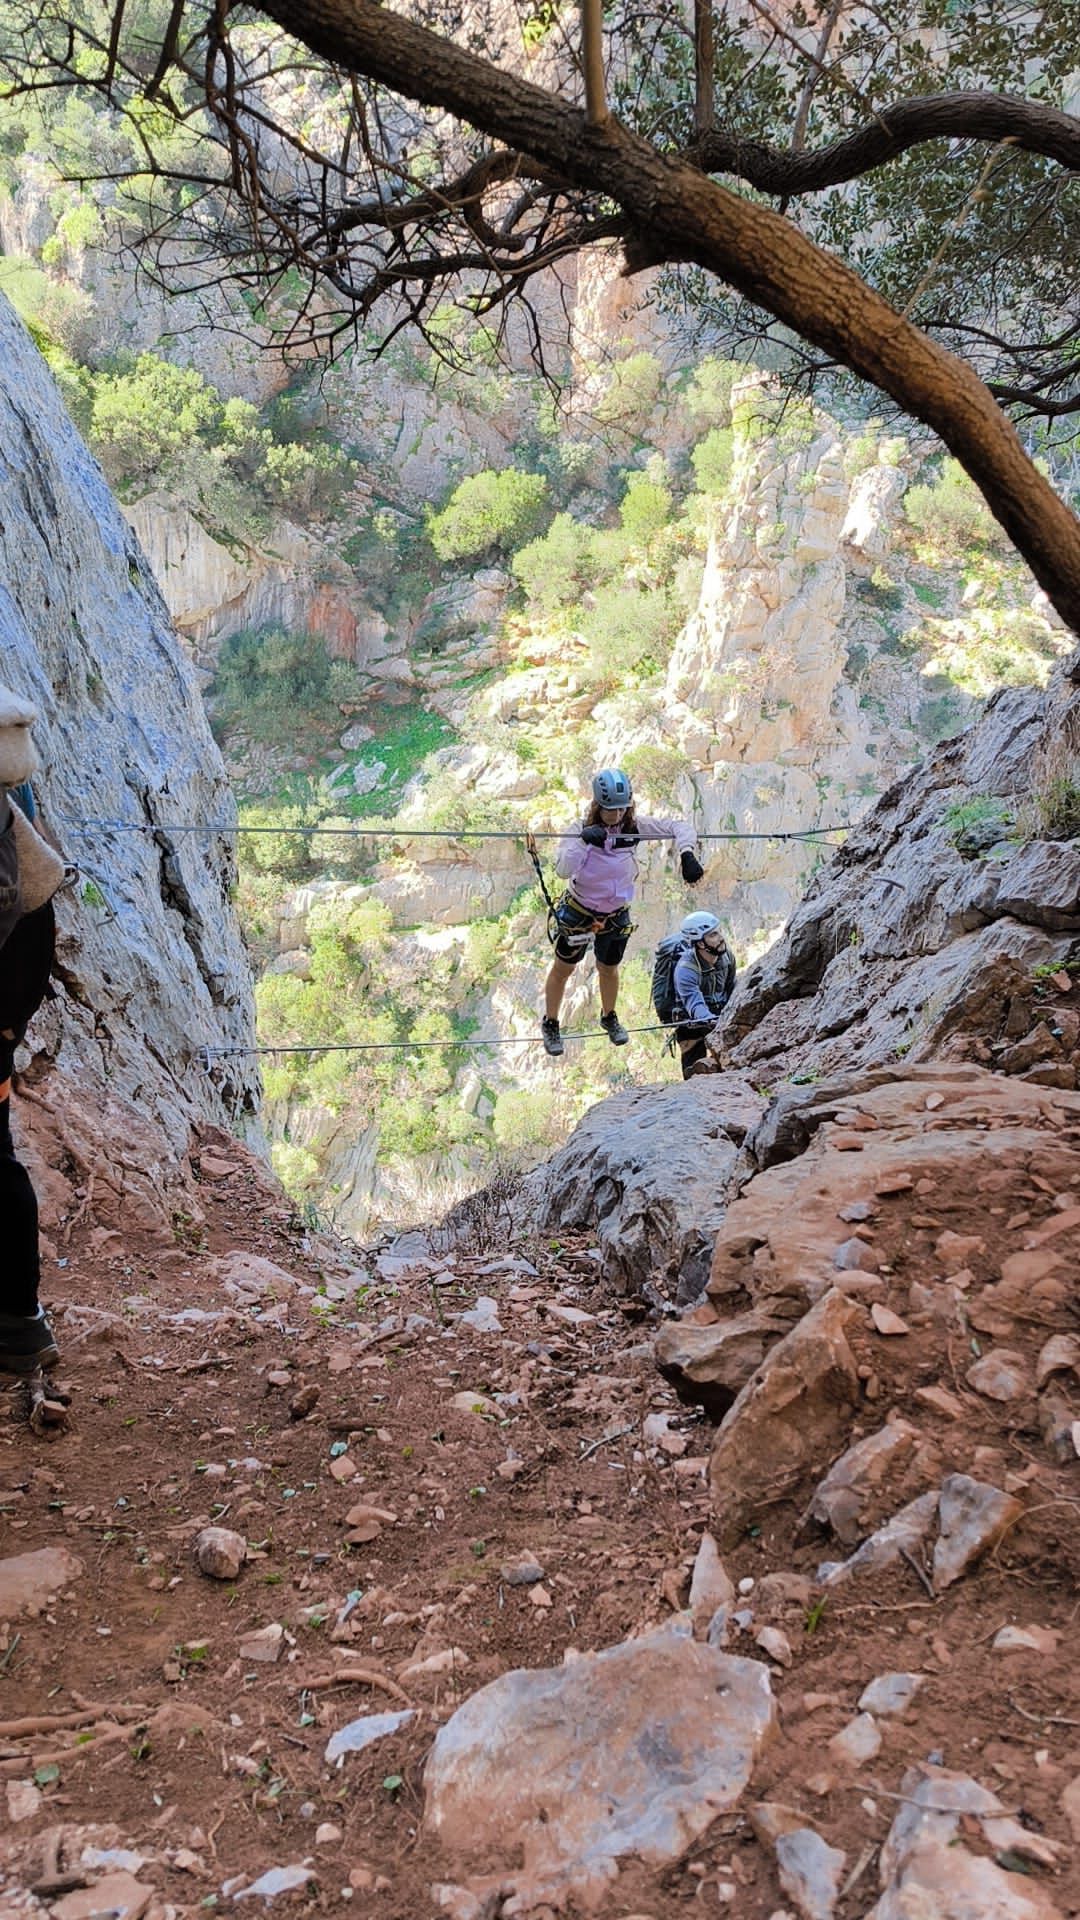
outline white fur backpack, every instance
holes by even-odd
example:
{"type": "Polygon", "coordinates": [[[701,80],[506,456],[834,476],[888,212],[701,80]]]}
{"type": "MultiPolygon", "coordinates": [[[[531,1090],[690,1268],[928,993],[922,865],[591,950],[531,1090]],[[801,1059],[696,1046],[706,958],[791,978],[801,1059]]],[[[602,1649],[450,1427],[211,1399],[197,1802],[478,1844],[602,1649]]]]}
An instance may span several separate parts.
{"type": "MultiPolygon", "coordinates": [[[[20,892],[23,912],[29,913],[44,905],[56,892],[65,879],[65,862],[38,832],[15,802],[11,801],[18,856],[20,892]]],[[[29,779],[37,768],[39,761],[30,730],[40,716],[33,704],[0,684],[0,787],[14,787],[29,779]]]]}

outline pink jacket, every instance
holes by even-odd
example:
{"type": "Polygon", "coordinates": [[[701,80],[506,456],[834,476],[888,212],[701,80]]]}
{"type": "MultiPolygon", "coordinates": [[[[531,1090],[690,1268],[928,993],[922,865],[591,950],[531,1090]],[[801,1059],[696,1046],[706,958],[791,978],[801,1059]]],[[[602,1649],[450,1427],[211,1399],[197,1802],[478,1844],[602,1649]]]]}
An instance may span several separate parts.
{"type": "MultiPolygon", "coordinates": [[[[605,847],[593,847],[579,839],[580,829],[576,828],[559,838],[555,863],[556,872],[568,881],[575,898],[584,906],[604,915],[628,904],[632,900],[637,875],[635,849],[615,847],[616,830],[609,831],[605,847]]],[[[640,840],[673,840],[679,853],[695,849],[696,838],[693,828],[686,821],[638,815],[636,826],[640,840]]]]}

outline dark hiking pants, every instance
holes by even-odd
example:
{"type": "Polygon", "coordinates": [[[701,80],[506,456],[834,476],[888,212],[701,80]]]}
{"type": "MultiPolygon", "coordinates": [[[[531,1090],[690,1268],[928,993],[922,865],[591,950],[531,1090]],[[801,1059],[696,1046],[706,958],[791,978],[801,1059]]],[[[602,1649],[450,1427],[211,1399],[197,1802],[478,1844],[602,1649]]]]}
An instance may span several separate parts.
{"type": "Polygon", "coordinates": [[[17,1157],[10,1127],[10,1099],[12,1050],[0,1040],[0,1312],[16,1315],[32,1314],[37,1310],[40,1275],[37,1199],[27,1171],[17,1157]]]}

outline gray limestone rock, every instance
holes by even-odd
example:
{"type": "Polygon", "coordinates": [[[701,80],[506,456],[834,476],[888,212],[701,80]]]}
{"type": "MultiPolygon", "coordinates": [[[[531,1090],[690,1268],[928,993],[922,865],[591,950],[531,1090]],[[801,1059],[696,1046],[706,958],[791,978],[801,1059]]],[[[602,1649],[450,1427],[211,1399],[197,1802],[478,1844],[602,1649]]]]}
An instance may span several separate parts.
{"type": "Polygon", "coordinates": [[[206,1069],[199,1050],[254,1043],[250,971],[230,899],[236,864],[228,835],[180,832],[177,827],[235,823],[235,809],[220,754],[211,736],[192,668],[178,643],[152,575],[99,470],[76,433],[43,360],[5,299],[0,299],[0,680],[37,703],[44,718],[35,732],[42,768],[34,782],[43,817],[81,872],[76,886],[58,897],[60,996],[42,1011],[31,1030],[35,1052],[49,1069],[41,1089],[62,1137],[67,1124],[107,1127],[116,1168],[131,1158],[128,1221],[133,1189],[167,1220],[164,1192],[196,1121],[230,1127],[254,1114],[258,1083],[255,1061],[238,1057],[206,1069]]]}
{"type": "Polygon", "coordinates": [[[939,1592],[959,1579],[1024,1511],[1020,1501],[996,1488],[961,1474],[951,1474],[942,1483],[939,1511],[939,1537],[934,1547],[932,1575],[934,1588],[939,1592]]]}
{"type": "Polygon", "coordinates": [[[764,1665],[728,1655],[692,1639],[685,1628],[675,1625],[555,1669],[521,1670],[505,1674],[473,1695],[438,1732],[425,1772],[426,1834],[464,1865],[481,1858],[514,1869],[514,1888],[522,1907],[586,1882],[593,1887],[608,1885],[623,1858],[633,1855],[655,1868],[681,1855],[744,1790],[777,1717],[764,1665]]]}
{"type": "Polygon", "coordinates": [[[927,1677],[923,1673],[901,1672],[886,1672],[878,1676],[865,1687],[857,1702],[861,1712],[887,1717],[902,1714],[913,1699],[927,1677]]]}
{"type": "Polygon", "coordinates": [[[872,1534],[845,1562],[824,1564],[818,1571],[818,1579],[827,1586],[832,1586],[854,1576],[878,1571],[896,1562],[905,1553],[915,1553],[929,1533],[938,1510],[939,1496],[936,1491],[929,1491],[910,1502],[872,1534]]]}
{"type": "Polygon", "coordinates": [[[854,1547],[864,1529],[861,1524],[864,1507],[885,1482],[895,1483],[922,1442],[922,1435],[909,1423],[901,1419],[891,1422],[855,1443],[833,1465],[814,1493],[806,1517],[831,1530],[844,1546],[854,1547]]]}
{"type": "Polygon", "coordinates": [[[622,1292],[633,1293],[660,1280],[679,1301],[696,1299],[706,1284],[714,1239],[724,1215],[725,1193],[741,1141],[763,1113],[765,1102],[742,1078],[718,1076],[677,1085],[649,1086],[613,1096],[588,1112],[563,1148],[526,1180],[520,1207],[529,1211],[539,1231],[582,1229],[594,1234],[601,1253],[601,1274],[622,1292]]]}
{"type": "Polygon", "coordinates": [[[1034,840],[1016,853],[1009,862],[999,884],[996,905],[997,912],[1054,932],[1080,930],[1080,849],[1074,840],[1044,841],[1034,840]]]}
{"type": "Polygon", "coordinates": [[[65,1588],[83,1574],[83,1564],[65,1547],[51,1547],[38,1549],[0,1560],[0,1619],[11,1621],[43,1612],[65,1588]]]}
{"type": "Polygon", "coordinates": [[[905,1772],[900,1784],[901,1804],[881,1853],[880,1880],[884,1892],[865,1920],[988,1920],[1062,1920],[1061,1910],[1035,1880],[1002,1869],[994,1860],[971,1853],[960,1841],[960,1821],[981,1826],[983,1837],[994,1847],[1001,1845],[1000,1824],[1005,1811],[999,1799],[970,1776],[943,1768],[918,1765],[905,1772]]]}
{"type": "Polygon", "coordinates": [[[831,1920],[840,1894],[846,1860],[844,1852],[830,1846],[797,1809],[775,1802],[762,1802],[748,1810],[751,1824],[758,1839],[774,1848],[781,1886],[804,1920],[831,1920]]]}
{"type": "MultiPolygon", "coordinates": [[[[934,749],[924,764],[888,790],[810,887],[781,940],[741,978],[717,1036],[725,1065],[746,1071],[780,1056],[809,1065],[828,1089],[828,1076],[857,1069],[930,1059],[947,1046],[953,1058],[980,1036],[997,1037],[1002,1011],[1014,993],[1029,996],[1032,969],[1064,958],[1068,934],[1080,926],[1080,856],[1073,841],[1036,841],[986,860],[964,857],[949,823],[951,809],[974,799],[997,799],[1007,814],[1029,804],[1044,758],[1068,743],[1080,712],[1080,691],[1062,672],[1046,692],[1010,688],[992,698],[968,732],[934,749]]],[[[802,1102],[787,1097],[795,1126],[802,1102]]]]}

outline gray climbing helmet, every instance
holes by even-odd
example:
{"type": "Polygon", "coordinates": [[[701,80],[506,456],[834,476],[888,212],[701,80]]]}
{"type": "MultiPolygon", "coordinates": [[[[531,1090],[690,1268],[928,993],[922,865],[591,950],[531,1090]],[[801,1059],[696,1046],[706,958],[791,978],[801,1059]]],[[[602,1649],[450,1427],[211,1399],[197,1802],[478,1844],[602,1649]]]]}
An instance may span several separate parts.
{"type": "Polygon", "coordinates": [[[679,933],[683,938],[696,944],[709,935],[721,932],[721,923],[715,914],[705,911],[695,911],[684,917],[680,924],[679,933]]]}
{"type": "Polygon", "coordinates": [[[623,770],[616,768],[605,768],[598,772],[592,783],[593,800],[603,810],[629,807],[633,797],[630,779],[623,770]]]}

